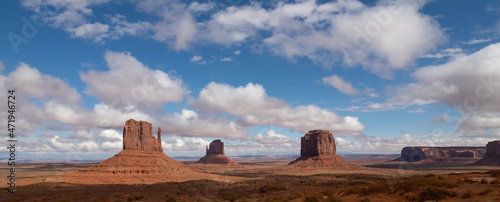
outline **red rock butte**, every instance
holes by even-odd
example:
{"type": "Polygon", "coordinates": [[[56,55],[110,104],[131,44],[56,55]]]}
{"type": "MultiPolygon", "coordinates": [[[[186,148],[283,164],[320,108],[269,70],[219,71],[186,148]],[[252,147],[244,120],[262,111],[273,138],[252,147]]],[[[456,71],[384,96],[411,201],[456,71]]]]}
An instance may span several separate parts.
{"type": "Polygon", "coordinates": [[[133,119],[129,119],[125,124],[123,131],[123,150],[133,150],[154,151],[158,151],[163,152],[162,144],[161,139],[161,129],[159,126],[158,131],[157,138],[152,136],[152,124],[145,121],[137,121],[133,119]]]}
{"type": "Polygon", "coordinates": [[[200,159],[197,163],[208,164],[217,164],[230,165],[233,167],[242,167],[242,166],[226,156],[225,157],[224,147],[224,143],[219,139],[212,141],[208,147],[207,145],[206,151],[206,155],[200,159]]]}
{"type": "Polygon", "coordinates": [[[136,121],[131,119],[127,121],[123,130],[123,150],[114,156],[100,163],[79,171],[82,174],[103,174],[116,176],[119,175],[123,176],[130,175],[161,175],[158,179],[162,176],[171,180],[186,180],[198,176],[202,173],[170,158],[164,154],[161,145],[161,128],[158,129],[158,140],[152,134],[152,124],[145,121],[136,121]]]}
{"type": "Polygon", "coordinates": [[[480,160],[474,163],[473,165],[480,166],[500,166],[500,140],[495,140],[497,141],[488,142],[486,146],[486,155],[480,160]]]}
{"type": "Polygon", "coordinates": [[[310,130],[305,136],[301,138],[301,156],[295,160],[289,163],[288,165],[307,168],[331,168],[335,169],[348,168],[355,168],[359,166],[352,164],[347,161],[336,155],[336,147],[333,135],[327,130],[310,130]]]}

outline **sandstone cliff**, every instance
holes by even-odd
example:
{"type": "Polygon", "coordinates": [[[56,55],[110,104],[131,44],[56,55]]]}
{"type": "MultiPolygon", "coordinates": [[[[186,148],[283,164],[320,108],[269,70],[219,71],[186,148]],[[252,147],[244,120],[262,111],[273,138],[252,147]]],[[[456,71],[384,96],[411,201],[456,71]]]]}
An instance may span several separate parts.
{"type": "Polygon", "coordinates": [[[161,140],[161,128],[158,129],[158,140],[152,134],[152,124],[145,121],[137,121],[133,119],[129,119],[125,124],[123,131],[123,150],[132,150],[155,151],[159,151],[163,152],[161,140]]]}
{"type": "Polygon", "coordinates": [[[333,135],[327,130],[310,130],[305,136],[301,138],[301,156],[288,164],[294,166],[308,168],[355,168],[359,166],[352,164],[347,161],[336,155],[336,147],[333,135]]]}
{"type": "Polygon", "coordinates": [[[401,152],[401,156],[394,161],[402,161],[415,162],[424,160],[427,161],[450,161],[462,159],[470,159],[479,158],[484,156],[486,152],[486,147],[404,147],[401,152]]]}
{"type": "Polygon", "coordinates": [[[212,141],[206,150],[206,155],[199,160],[198,163],[207,164],[219,164],[224,165],[225,168],[229,166],[234,168],[238,167],[242,167],[241,165],[235,162],[226,156],[225,157],[224,147],[224,143],[219,139],[212,141]]]}
{"type": "Polygon", "coordinates": [[[500,166],[500,140],[498,140],[496,141],[488,142],[486,146],[486,153],[485,157],[478,161],[473,164],[473,165],[482,166],[500,166]]]}
{"type": "Polygon", "coordinates": [[[123,132],[123,150],[114,156],[98,164],[89,167],[80,171],[80,173],[85,174],[124,175],[162,175],[157,179],[168,177],[168,179],[187,179],[191,176],[196,176],[201,173],[199,171],[188,167],[179,162],[173,160],[164,154],[161,145],[161,128],[158,128],[158,140],[152,134],[152,124],[145,121],[137,121],[131,119],[126,121],[123,132]]]}

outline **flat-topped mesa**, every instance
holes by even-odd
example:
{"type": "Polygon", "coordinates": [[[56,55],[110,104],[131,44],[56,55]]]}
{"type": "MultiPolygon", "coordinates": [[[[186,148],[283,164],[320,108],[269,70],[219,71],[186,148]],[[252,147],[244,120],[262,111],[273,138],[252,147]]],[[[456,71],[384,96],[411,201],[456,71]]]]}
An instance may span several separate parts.
{"type": "Polygon", "coordinates": [[[430,161],[447,161],[461,159],[470,159],[479,158],[485,156],[486,151],[486,147],[431,147],[420,146],[416,147],[404,147],[401,151],[401,156],[394,161],[403,161],[414,162],[423,160],[430,161]]]}
{"type": "Polygon", "coordinates": [[[346,169],[357,168],[358,166],[350,163],[347,161],[336,155],[336,146],[334,138],[332,134],[327,130],[310,130],[305,136],[301,138],[301,156],[295,160],[289,163],[288,165],[300,167],[305,168],[319,168],[346,169]]]}
{"type": "Polygon", "coordinates": [[[500,166],[500,140],[495,141],[489,142],[488,142],[486,146],[486,155],[481,159],[473,164],[471,165],[482,166],[500,166]]]}
{"type": "Polygon", "coordinates": [[[301,137],[301,156],[308,157],[321,155],[326,154],[336,154],[336,147],[333,135],[327,130],[311,130],[303,137],[301,137]]]}
{"type": "Polygon", "coordinates": [[[133,119],[130,119],[126,121],[123,131],[123,150],[133,150],[154,151],[158,151],[163,152],[161,140],[161,128],[158,129],[158,140],[152,134],[152,124],[145,121],[137,121],[133,119]]]}
{"type": "Polygon", "coordinates": [[[216,154],[220,154],[225,155],[224,148],[224,143],[219,139],[217,139],[213,141],[207,147],[206,151],[206,155],[213,154],[218,155],[216,154]]]}

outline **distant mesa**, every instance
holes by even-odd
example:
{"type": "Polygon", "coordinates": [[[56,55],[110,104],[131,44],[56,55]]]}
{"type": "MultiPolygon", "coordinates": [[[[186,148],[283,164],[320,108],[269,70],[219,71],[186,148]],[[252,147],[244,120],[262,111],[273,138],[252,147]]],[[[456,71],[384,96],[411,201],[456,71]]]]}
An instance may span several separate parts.
{"type": "Polygon", "coordinates": [[[171,159],[163,153],[161,138],[161,128],[158,128],[158,139],[152,135],[152,124],[145,121],[137,121],[133,119],[129,119],[125,124],[123,131],[123,150],[114,156],[98,164],[89,167],[80,171],[80,173],[105,174],[117,175],[146,174],[154,174],[167,175],[169,179],[179,178],[180,179],[188,177],[188,176],[198,174],[200,171],[190,168],[181,163],[171,159]]]}
{"type": "Polygon", "coordinates": [[[401,156],[393,161],[419,162],[417,161],[436,162],[445,162],[449,161],[470,160],[480,158],[484,156],[486,152],[486,147],[431,147],[420,146],[416,147],[404,147],[401,151],[401,156]]]}
{"type": "Polygon", "coordinates": [[[473,165],[482,166],[500,166],[500,140],[495,140],[497,141],[488,142],[486,146],[486,153],[485,157],[474,163],[473,165]]]}
{"type": "Polygon", "coordinates": [[[225,157],[224,147],[224,143],[219,139],[212,141],[208,147],[207,145],[206,151],[206,155],[200,159],[197,163],[208,164],[218,164],[229,165],[232,167],[242,167],[241,165],[235,162],[226,156],[225,157]]]}
{"type": "Polygon", "coordinates": [[[333,135],[327,130],[310,130],[305,136],[301,138],[301,156],[295,160],[289,163],[288,165],[300,167],[313,168],[355,168],[359,166],[352,164],[347,161],[336,155],[336,147],[333,135]]]}

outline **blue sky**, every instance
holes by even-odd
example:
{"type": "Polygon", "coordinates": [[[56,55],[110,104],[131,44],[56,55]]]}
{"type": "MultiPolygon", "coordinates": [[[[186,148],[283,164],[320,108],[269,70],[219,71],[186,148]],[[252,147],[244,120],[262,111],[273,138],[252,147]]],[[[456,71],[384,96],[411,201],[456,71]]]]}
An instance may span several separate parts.
{"type": "MultiPolygon", "coordinates": [[[[205,146],[214,138],[224,138],[228,155],[298,154],[301,136],[311,129],[329,129],[336,138],[339,153],[397,153],[406,145],[484,145],[489,141],[500,138],[500,84],[500,43],[500,1],[264,1],[205,1],[25,0],[3,2],[1,8],[0,51],[2,95],[6,95],[7,89],[16,89],[18,96],[17,127],[21,156],[37,158],[106,158],[121,150],[121,129],[128,118],[150,121],[155,127],[162,126],[165,154],[172,156],[203,155],[205,146]]],[[[1,109],[2,119],[6,123],[6,105],[1,109]]]]}

